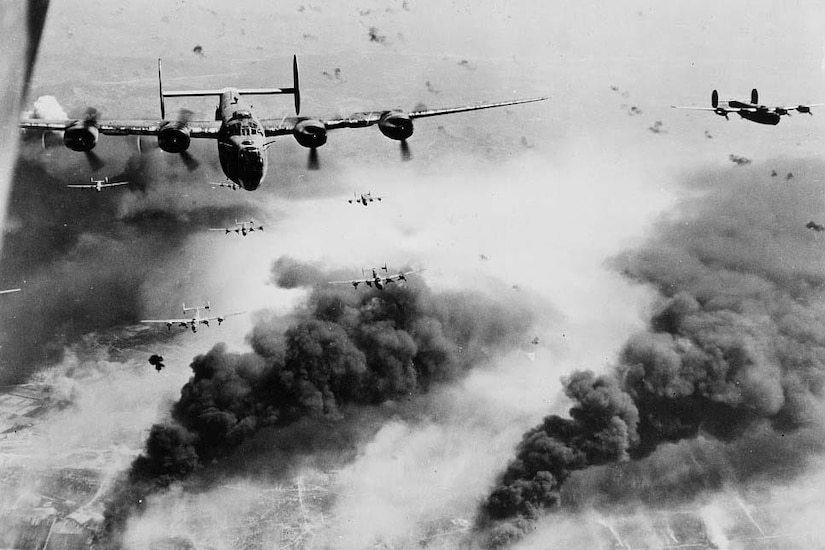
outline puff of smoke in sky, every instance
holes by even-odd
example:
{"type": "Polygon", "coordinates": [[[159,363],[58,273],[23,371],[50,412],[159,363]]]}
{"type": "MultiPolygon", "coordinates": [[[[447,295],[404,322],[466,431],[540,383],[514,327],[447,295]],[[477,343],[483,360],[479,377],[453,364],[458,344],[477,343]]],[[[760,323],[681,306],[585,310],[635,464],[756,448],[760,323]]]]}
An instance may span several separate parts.
{"type": "Polygon", "coordinates": [[[815,236],[805,230],[804,221],[822,200],[812,174],[823,167],[810,162],[805,165],[806,179],[798,188],[771,186],[769,178],[754,173],[708,172],[697,175],[689,184],[702,192],[683,201],[674,217],[662,222],[646,244],[615,259],[615,265],[631,278],[656,288],[662,296],[646,330],[629,338],[613,371],[600,376],[582,371],[564,379],[565,392],[573,402],[569,419],[551,415],[524,436],[512,461],[482,509],[480,522],[492,526],[492,544],[501,544],[518,537],[528,523],[550,509],[639,500],[653,504],[666,501],[676,490],[678,502],[724,485],[786,479],[803,472],[812,457],[822,453],[823,386],[825,373],[825,318],[821,289],[825,281],[815,236]],[[569,491],[563,488],[574,471],[577,482],[569,491]],[[675,447],[661,447],[665,442],[691,441],[675,447]]]}
{"type": "Polygon", "coordinates": [[[37,97],[39,98],[33,102],[33,107],[29,112],[25,113],[26,117],[34,118],[58,120],[64,120],[68,118],[68,115],[55,97],[50,95],[37,97]]]}

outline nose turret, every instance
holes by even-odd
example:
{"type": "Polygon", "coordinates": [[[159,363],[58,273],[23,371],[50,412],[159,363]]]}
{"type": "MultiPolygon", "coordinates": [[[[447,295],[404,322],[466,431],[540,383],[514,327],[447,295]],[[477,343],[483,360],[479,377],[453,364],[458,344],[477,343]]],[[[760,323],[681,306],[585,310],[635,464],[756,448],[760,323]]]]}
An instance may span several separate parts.
{"type": "Polygon", "coordinates": [[[239,179],[241,183],[246,190],[254,190],[259,186],[264,177],[266,169],[266,164],[263,150],[259,147],[252,145],[245,146],[239,150],[239,179]]]}

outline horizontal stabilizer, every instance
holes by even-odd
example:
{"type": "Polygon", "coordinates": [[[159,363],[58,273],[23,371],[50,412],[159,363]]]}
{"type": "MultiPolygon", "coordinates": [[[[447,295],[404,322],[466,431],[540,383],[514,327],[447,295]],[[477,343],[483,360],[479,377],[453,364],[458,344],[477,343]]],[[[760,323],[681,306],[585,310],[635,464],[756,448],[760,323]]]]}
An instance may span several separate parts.
{"type": "Polygon", "coordinates": [[[160,94],[164,97],[184,97],[207,96],[221,95],[224,91],[223,89],[214,89],[212,90],[198,90],[176,91],[164,91],[160,94]]]}
{"type": "MultiPolygon", "coordinates": [[[[204,89],[200,90],[162,91],[163,97],[182,97],[211,96],[220,95],[226,91],[226,89],[204,89]]],[[[253,88],[249,89],[239,89],[238,93],[242,95],[263,95],[290,94],[294,94],[294,88],[253,88]]]]}
{"type": "Polygon", "coordinates": [[[246,89],[240,89],[239,92],[242,95],[264,95],[287,94],[292,94],[295,92],[295,88],[268,88],[246,89]]]}

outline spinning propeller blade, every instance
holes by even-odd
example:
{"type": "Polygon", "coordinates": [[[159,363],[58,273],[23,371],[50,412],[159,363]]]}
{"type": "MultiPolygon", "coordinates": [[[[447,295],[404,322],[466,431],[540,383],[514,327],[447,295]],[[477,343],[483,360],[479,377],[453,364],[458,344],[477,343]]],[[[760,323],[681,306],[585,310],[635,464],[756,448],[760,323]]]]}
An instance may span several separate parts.
{"type": "Polygon", "coordinates": [[[400,140],[400,148],[402,161],[408,161],[412,159],[412,154],[409,146],[407,140],[400,140]]]}
{"type": "Polygon", "coordinates": [[[314,147],[309,150],[307,168],[310,170],[316,170],[320,169],[320,164],[318,155],[317,148],[314,147]]]}

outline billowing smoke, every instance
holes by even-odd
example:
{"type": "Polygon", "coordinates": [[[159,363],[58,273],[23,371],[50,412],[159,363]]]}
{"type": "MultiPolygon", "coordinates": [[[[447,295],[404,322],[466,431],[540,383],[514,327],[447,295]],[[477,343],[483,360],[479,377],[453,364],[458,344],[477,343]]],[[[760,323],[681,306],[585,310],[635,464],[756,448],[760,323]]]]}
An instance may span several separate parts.
{"type": "MultiPolygon", "coordinates": [[[[3,301],[4,316],[0,322],[0,384],[24,382],[35,369],[59,362],[66,346],[90,331],[121,328],[136,323],[146,312],[145,286],[161,279],[174,286],[180,275],[188,275],[190,265],[184,264],[186,245],[207,227],[221,227],[229,220],[258,213],[257,208],[243,203],[241,197],[215,191],[203,183],[204,173],[189,173],[178,159],[153,149],[140,154],[126,139],[104,137],[94,151],[105,167],[97,174],[83,155],[69,151],[61,144],[43,149],[39,137],[23,143],[14,171],[0,271],[3,287],[21,287],[24,291],[3,301]],[[131,182],[127,185],[98,193],[67,188],[67,184],[88,183],[90,175],[131,182]]],[[[36,116],[64,118],[66,113],[52,96],[43,96],[34,103],[36,116]]],[[[161,311],[155,314],[169,315],[171,311],[161,311]]]]}
{"type": "Polygon", "coordinates": [[[804,471],[811,458],[824,451],[823,394],[825,390],[825,312],[822,291],[825,280],[817,235],[806,230],[803,222],[822,207],[821,192],[809,177],[818,167],[808,167],[804,184],[791,191],[768,185],[771,180],[744,173],[703,173],[690,182],[702,195],[685,200],[675,217],[659,224],[655,236],[643,246],[614,260],[615,266],[632,279],[655,288],[661,297],[646,330],[629,338],[612,370],[600,376],[585,370],[563,378],[564,392],[572,402],[568,418],[552,415],[525,434],[512,460],[481,508],[478,522],[487,530],[489,544],[505,545],[529,530],[536,519],[549,512],[641,502],[653,505],[674,505],[689,501],[702,492],[792,478],[804,471]]]}
{"type": "Polygon", "coordinates": [[[68,118],[67,114],[54,96],[46,95],[41,97],[34,101],[32,110],[25,114],[26,116],[32,118],[59,120],[63,120],[68,118]]]}
{"type": "MultiPolygon", "coordinates": [[[[384,290],[321,286],[314,287],[303,306],[284,323],[278,317],[261,319],[248,337],[254,352],[231,353],[220,343],[191,363],[193,374],[173,408],[171,422],[152,427],[144,454],[135,460],[109,510],[107,531],[116,538],[129,514],[140,508],[148,494],[204,468],[213,473],[238,460],[232,453],[240,448],[247,472],[252,468],[256,448],[265,448],[267,463],[275,453],[287,464],[267,465],[267,472],[286,471],[296,456],[318,456],[326,447],[340,454],[354,446],[364,425],[373,425],[407,400],[463,376],[472,368],[524,341],[534,318],[528,307],[466,292],[433,293],[421,279],[411,275],[406,283],[390,285],[384,290]],[[382,413],[374,407],[390,407],[382,413]]],[[[287,259],[276,260],[273,279],[291,287],[317,279],[316,269],[287,259]]]]}

